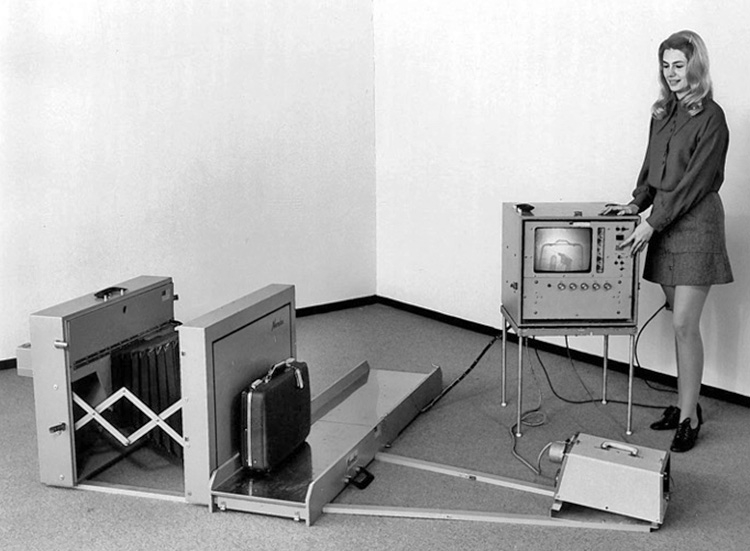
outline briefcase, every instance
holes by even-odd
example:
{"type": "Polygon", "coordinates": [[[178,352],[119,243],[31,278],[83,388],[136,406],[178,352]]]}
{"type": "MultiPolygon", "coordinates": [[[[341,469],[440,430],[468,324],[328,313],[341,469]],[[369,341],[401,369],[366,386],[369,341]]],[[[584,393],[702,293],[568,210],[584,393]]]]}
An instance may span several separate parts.
{"type": "Polygon", "coordinates": [[[308,367],[306,363],[290,358],[273,366],[265,376],[255,381],[242,393],[241,400],[242,430],[241,441],[243,465],[255,471],[268,472],[275,468],[304,443],[310,431],[311,419],[311,403],[308,367]]]}

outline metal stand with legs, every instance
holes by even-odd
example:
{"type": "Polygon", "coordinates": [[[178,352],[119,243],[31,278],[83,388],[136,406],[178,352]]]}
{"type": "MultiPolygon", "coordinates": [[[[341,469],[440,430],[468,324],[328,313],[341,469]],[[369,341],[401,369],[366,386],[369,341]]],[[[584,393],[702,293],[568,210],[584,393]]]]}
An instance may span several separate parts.
{"type": "Polygon", "coordinates": [[[602,403],[607,404],[607,390],[609,339],[609,335],[629,335],[629,355],[627,417],[626,435],[632,435],[632,411],[633,389],[636,326],[532,326],[519,326],[505,308],[501,307],[504,323],[502,339],[501,384],[501,403],[503,407],[507,406],[506,394],[507,360],[507,332],[511,328],[518,337],[517,380],[517,413],[516,436],[521,437],[522,418],[523,412],[522,396],[523,392],[523,351],[527,337],[548,336],[603,336],[603,376],[602,403]]]}

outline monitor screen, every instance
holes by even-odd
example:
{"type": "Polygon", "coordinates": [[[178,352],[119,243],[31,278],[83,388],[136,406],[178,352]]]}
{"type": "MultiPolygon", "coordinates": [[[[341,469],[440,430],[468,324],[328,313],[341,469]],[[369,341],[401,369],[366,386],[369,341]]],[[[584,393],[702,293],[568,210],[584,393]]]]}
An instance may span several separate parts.
{"type": "Polygon", "coordinates": [[[589,273],[591,268],[592,228],[588,227],[536,227],[534,234],[534,272],[539,273],[589,273]]]}

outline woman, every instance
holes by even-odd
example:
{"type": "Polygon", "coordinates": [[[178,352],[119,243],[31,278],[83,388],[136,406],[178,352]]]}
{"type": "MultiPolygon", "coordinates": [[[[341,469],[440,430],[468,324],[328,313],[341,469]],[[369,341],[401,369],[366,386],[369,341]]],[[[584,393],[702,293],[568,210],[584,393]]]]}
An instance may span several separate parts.
{"type": "Polygon", "coordinates": [[[673,313],[678,381],[678,405],[668,407],[661,418],[650,426],[656,430],[676,430],[671,446],[672,452],[686,452],[695,445],[702,422],[702,412],[698,403],[703,371],[703,346],[700,331],[700,317],[711,286],[734,281],[725,242],[723,205],[717,193],[723,182],[729,135],[723,111],[713,100],[707,51],[703,40],[693,31],[681,31],[670,36],[658,48],[661,94],[653,106],[649,140],[645,159],[630,204],[609,206],[604,213],[635,214],[652,207],[649,215],[622,244],[636,254],[648,246],[643,275],[644,279],[661,285],[666,297],[668,307],[673,313]]]}

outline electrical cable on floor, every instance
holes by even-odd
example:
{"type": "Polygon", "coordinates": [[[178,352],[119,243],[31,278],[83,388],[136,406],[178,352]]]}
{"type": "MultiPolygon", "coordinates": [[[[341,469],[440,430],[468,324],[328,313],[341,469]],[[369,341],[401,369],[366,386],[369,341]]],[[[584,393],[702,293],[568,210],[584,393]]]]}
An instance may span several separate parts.
{"type": "MultiPolygon", "coordinates": [[[[564,338],[565,342],[566,352],[567,357],[572,370],[584,390],[588,396],[592,401],[600,401],[595,399],[593,395],[585,383],[580,373],[572,356],[571,351],[571,347],[569,341],[569,337],[566,335],[564,338]]],[[[538,359],[539,357],[538,353],[537,355],[538,359]]]]}
{"type": "MultiPolygon", "coordinates": [[[[493,337],[468,368],[429,403],[419,411],[420,415],[427,412],[440,400],[466,377],[478,364],[487,352],[502,335],[498,335],[493,337]]],[[[541,411],[542,399],[542,394],[537,375],[532,365],[532,373],[537,384],[538,396],[538,405],[534,408],[525,412],[521,415],[521,423],[526,426],[535,427],[543,425],[546,421],[546,415],[541,411]]],[[[533,465],[520,455],[517,450],[517,440],[515,435],[516,423],[510,429],[512,443],[512,447],[511,451],[514,457],[539,476],[544,476],[541,471],[541,462],[543,453],[547,450],[552,443],[550,443],[542,449],[537,458],[537,467],[533,465]]],[[[528,340],[526,344],[528,353],[528,340]]]]}
{"type": "MultiPolygon", "coordinates": [[[[571,400],[560,395],[553,385],[548,372],[541,358],[538,348],[534,346],[536,355],[552,393],[559,399],[564,402],[577,405],[601,402],[601,399],[594,398],[576,368],[571,353],[567,335],[565,338],[567,355],[576,376],[590,398],[586,400],[571,400]]],[[[478,364],[487,352],[502,335],[495,335],[466,370],[429,403],[419,411],[420,415],[427,412],[467,376],[478,364]]],[[[538,378],[532,364],[530,364],[532,373],[536,381],[539,398],[538,406],[521,414],[521,424],[531,427],[537,427],[543,425],[546,421],[546,415],[541,411],[542,393],[538,378]]],[[[541,461],[544,453],[554,442],[548,443],[538,454],[536,467],[520,455],[517,450],[516,423],[509,430],[512,440],[512,452],[513,456],[538,476],[546,477],[541,471],[541,461]]],[[[646,321],[637,334],[634,345],[634,354],[636,363],[640,369],[637,353],[637,344],[645,327],[668,305],[664,304],[646,321]]],[[[658,409],[663,409],[664,405],[657,405],[633,403],[634,406],[658,409]]],[[[608,402],[624,404],[629,402],[619,400],[609,399],[608,402]]],[[[648,386],[656,390],[669,391],[669,389],[659,389],[651,386],[648,382],[644,380],[648,386]]],[[[528,356],[528,339],[526,344],[528,356]]]]}
{"type": "Polygon", "coordinates": [[[601,401],[592,397],[590,399],[582,400],[575,400],[563,397],[556,390],[550,378],[547,368],[542,360],[537,347],[534,347],[535,353],[538,361],[541,366],[549,387],[555,397],[562,401],[570,404],[579,405],[593,403],[601,401]]]}
{"type": "MultiPolygon", "coordinates": [[[[570,404],[579,405],[593,403],[600,403],[603,399],[591,397],[591,399],[583,400],[574,400],[561,396],[554,387],[551,381],[548,373],[546,367],[540,357],[538,351],[536,351],[537,358],[544,372],[552,393],[560,400],[570,404]]],[[[655,404],[648,404],[633,402],[633,406],[655,409],[663,409],[667,406],[655,404]]],[[[627,405],[628,401],[607,398],[607,403],[614,403],[627,405]]],[[[591,396],[587,389],[584,384],[584,387],[591,396]]]]}
{"type": "Polygon", "coordinates": [[[537,461],[536,468],[537,472],[541,475],[541,464],[544,453],[549,450],[549,448],[556,442],[549,442],[549,443],[545,445],[539,453],[537,457],[537,461]]]}
{"type": "MultiPolygon", "coordinates": [[[[421,414],[428,412],[440,400],[468,375],[478,364],[482,358],[487,352],[502,335],[495,335],[466,370],[455,380],[438,394],[434,399],[421,409],[419,411],[401,430],[398,434],[402,434],[421,414]]],[[[441,367],[433,363],[432,366],[436,368],[441,367]]]]}
{"type": "MultiPolygon", "coordinates": [[[[567,337],[566,338],[566,351],[570,362],[576,375],[587,393],[591,398],[587,400],[574,400],[563,397],[557,392],[552,383],[547,370],[540,356],[538,348],[535,346],[535,353],[540,364],[543,370],[549,386],[553,394],[559,399],[564,402],[577,405],[601,402],[601,399],[594,398],[586,386],[576,369],[571,355],[567,337]]],[[[639,331],[636,337],[634,345],[634,355],[637,361],[637,346],[640,336],[649,323],[667,306],[664,304],[649,318],[639,331]]],[[[634,406],[656,409],[664,409],[664,405],[645,404],[633,402],[634,406]]],[[[627,405],[627,401],[612,399],[608,399],[607,402],[627,405]]],[[[668,388],[661,391],[667,392],[670,391],[668,388]]],[[[637,362],[638,368],[642,366],[637,362]]],[[[657,388],[651,387],[655,390],[661,390],[657,388]]],[[[648,382],[644,381],[649,387],[648,382]]]]}
{"type": "MultiPolygon", "coordinates": [[[[522,425],[532,427],[536,427],[541,426],[546,423],[546,415],[541,411],[542,401],[542,393],[537,374],[533,367],[533,364],[529,363],[532,375],[536,383],[538,398],[538,406],[522,413],[520,420],[522,425]],[[535,420],[532,418],[536,416],[535,420]]],[[[551,478],[543,474],[541,468],[541,461],[543,453],[552,443],[547,444],[540,452],[537,458],[537,464],[536,468],[517,451],[517,442],[516,430],[518,427],[518,422],[509,428],[512,444],[511,452],[514,457],[525,466],[537,475],[547,478],[551,478]]],[[[526,345],[527,357],[528,355],[528,339],[526,345]]]]}
{"type": "Polygon", "coordinates": [[[500,339],[501,335],[495,335],[485,347],[471,365],[455,380],[449,385],[437,396],[433,400],[420,410],[420,414],[428,411],[440,400],[458,384],[474,369],[482,358],[497,340],[500,339]]]}

